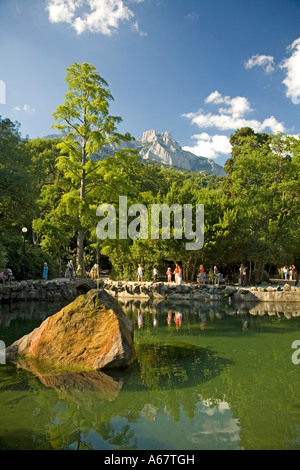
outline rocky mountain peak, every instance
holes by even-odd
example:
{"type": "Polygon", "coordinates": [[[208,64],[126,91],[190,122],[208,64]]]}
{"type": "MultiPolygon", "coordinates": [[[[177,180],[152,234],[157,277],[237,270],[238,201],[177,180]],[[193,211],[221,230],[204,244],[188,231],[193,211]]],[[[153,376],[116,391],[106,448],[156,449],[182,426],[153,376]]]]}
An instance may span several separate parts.
{"type": "Polygon", "coordinates": [[[156,132],[155,130],[151,129],[152,130],[145,131],[143,134],[141,141],[144,143],[153,143],[155,142],[165,146],[172,146],[176,148],[180,148],[180,145],[175,141],[170,133],[171,132],[165,131],[164,133],[156,132]]]}
{"type": "Polygon", "coordinates": [[[152,142],[156,140],[157,140],[157,138],[155,130],[151,129],[144,132],[141,140],[143,143],[148,142],[152,142]]]}
{"type": "MultiPolygon", "coordinates": [[[[133,141],[121,144],[121,148],[129,148],[138,150],[141,159],[153,163],[178,170],[182,169],[198,173],[205,173],[209,175],[213,174],[217,175],[226,176],[222,167],[209,158],[198,156],[189,151],[183,150],[181,146],[172,136],[170,132],[166,131],[162,133],[156,132],[153,128],[144,132],[141,139],[137,139],[133,141]]],[[[102,159],[112,155],[114,150],[113,145],[108,145],[100,150],[94,157],[96,159],[102,159]]]]}
{"type": "Polygon", "coordinates": [[[164,165],[174,167],[180,170],[180,168],[195,172],[205,172],[209,174],[223,175],[225,174],[223,168],[215,163],[214,161],[204,157],[199,157],[190,152],[183,150],[179,143],[173,138],[169,131],[162,133],[157,132],[153,129],[144,132],[142,138],[135,141],[135,148],[137,148],[142,159],[147,160],[151,160],[162,163],[164,165]]]}

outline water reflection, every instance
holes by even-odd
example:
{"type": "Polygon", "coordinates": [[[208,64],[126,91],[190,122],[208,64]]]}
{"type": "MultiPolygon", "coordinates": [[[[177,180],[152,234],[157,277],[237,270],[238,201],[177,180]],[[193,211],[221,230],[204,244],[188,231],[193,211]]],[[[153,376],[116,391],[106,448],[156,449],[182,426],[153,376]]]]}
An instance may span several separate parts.
{"type": "Polygon", "coordinates": [[[180,388],[191,387],[196,386],[217,376],[227,366],[233,362],[219,357],[215,352],[208,348],[202,348],[184,343],[177,342],[176,344],[154,343],[146,343],[138,344],[136,351],[139,365],[142,384],[150,390],[176,390],[180,388]]]}
{"type": "Polygon", "coordinates": [[[183,322],[198,321],[200,320],[200,329],[204,331],[208,321],[221,320],[228,316],[232,317],[237,316],[241,319],[241,331],[247,331],[252,318],[257,316],[260,317],[268,316],[275,317],[279,322],[282,317],[288,319],[300,317],[300,304],[296,302],[216,302],[204,302],[196,301],[190,302],[177,300],[176,302],[165,300],[161,301],[151,300],[140,300],[121,298],[119,301],[127,315],[132,316],[132,313],[137,312],[137,323],[139,328],[145,327],[144,316],[148,314],[152,315],[154,328],[159,326],[159,319],[167,313],[166,321],[168,326],[176,325],[176,329],[180,329],[183,322]]]}
{"type": "MultiPolygon", "coordinates": [[[[299,367],[293,365],[289,353],[291,342],[300,335],[299,305],[277,304],[243,304],[168,302],[151,303],[129,300],[122,305],[135,324],[136,363],[129,369],[104,373],[53,373],[34,362],[25,361],[17,366],[10,364],[0,367],[0,449],[242,449],[268,448],[281,449],[300,448],[299,439],[300,410],[299,405],[299,367]]],[[[51,312],[26,309],[19,314],[10,307],[10,311],[1,310],[0,319],[6,321],[0,325],[1,338],[9,345],[8,338],[18,339],[51,312]]]]}
{"type": "Polygon", "coordinates": [[[186,312],[193,313],[199,313],[199,311],[206,314],[218,315],[218,309],[222,316],[227,315],[237,315],[246,313],[255,316],[262,316],[267,315],[272,316],[282,314],[287,318],[300,316],[300,302],[260,302],[256,301],[238,302],[199,301],[195,301],[189,302],[185,300],[182,301],[178,300],[174,301],[164,300],[136,300],[133,298],[119,298],[118,301],[126,311],[130,310],[134,311],[147,312],[154,314],[164,313],[167,309],[180,311],[182,313],[186,312]]]}
{"type": "Polygon", "coordinates": [[[19,357],[9,361],[17,367],[30,372],[37,377],[41,384],[48,388],[52,388],[64,396],[68,397],[75,396],[81,392],[95,392],[98,399],[112,401],[116,399],[125,381],[125,374],[120,373],[115,379],[102,371],[84,371],[80,372],[62,371],[51,369],[49,365],[32,358],[19,357]]]}
{"type": "Polygon", "coordinates": [[[232,425],[231,413],[228,406],[226,417],[218,408],[221,401],[217,398],[205,404],[201,392],[201,385],[217,376],[228,361],[222,361],[216,354],[204,349],[190,347],[186,349],[185,344],[174,346],[146,344],[138,348],[139,364],[130,371],[126,371],[122,380],[116,372],[111,376],[101,373],[47,374],[26,363],[18,364],[24,368],[12,369],[11,365],[7,366],[6,373],[1,368],[0,403],[1,422],[0,427],[0,449],[103,449],[107,448],[116,449],[178,449],[201,448],[199,441],[202,435],[208,447],[212,444],[207,433],[208,427],[214,440],[222,428],[225,441],[229,431],[228,420],[232,425]]]}
{"type": "Polygon", "coordinates": [[[137,316],[137,321],[139,329],[140,328],[142,328],[144,324],[143,319],[143,315],[140,309],[137,316]]]}

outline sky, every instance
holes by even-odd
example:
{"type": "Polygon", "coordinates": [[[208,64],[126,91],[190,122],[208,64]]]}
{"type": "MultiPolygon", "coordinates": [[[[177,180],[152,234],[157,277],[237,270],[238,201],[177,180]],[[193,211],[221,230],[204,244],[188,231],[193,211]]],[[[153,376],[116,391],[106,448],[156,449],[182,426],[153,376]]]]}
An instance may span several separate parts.
{"type": "Polygon", "coordinates": [[[66,70],[73,62],[92,64],[107,83],[114,99],[110,104],[110,115],[121,116],[122,122],[117,126],[120,132],[128,132],[138,139],[150,128],[158,132],[168,131],[183,148],[199,155],[213,159],[223,166],[231,151],[229,136],[242,127],[249,126],[256,132],[279,133],[296,136],[300,135],[300,0],[72,0],[0,0],[0,117],[19,122],[22,136],[31,138],[42,137],[57,132],[50,127],[54,124],[52,113],[63,102],[67,87],[65,82],[66,70]]]}

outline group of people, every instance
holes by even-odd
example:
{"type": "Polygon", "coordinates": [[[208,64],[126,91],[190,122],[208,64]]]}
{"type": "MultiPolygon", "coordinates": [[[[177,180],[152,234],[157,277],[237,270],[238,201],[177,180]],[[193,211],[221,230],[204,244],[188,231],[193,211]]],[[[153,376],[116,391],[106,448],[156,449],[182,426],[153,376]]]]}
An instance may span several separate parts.
{"type": "MultiPolygon", "coordinates": [[[[208,282],[210,284],[219,284],[222,276],[217,266],[209,269],[208,277],[203,265],[201,263],[199,270],[198,280],[199,284],[203,284],[208,282]]],[[[183,283],[183,274],[182,267],[176,263],[174,271],[172,271],[171,267],[168,267],[166,272],[167,280],[169,284],[174,282],[177,286],[183,283]]],[[[143,282],[144,276],[144,270],[141,264],[138,264],[137,275],[138,283],[143,282]]],[[[158,271],[157,266],[154,266],[153,271],[153,282],[157,282],[158,278],[158,271]]]]}
{"type": "MultiPolygon", "coordinates": [[[[199,268],[198,281],[199,284],[219,284],[222,276],[217,266],[211,267],[208,272],[206,272],[203,264],[201,264],[199,268]]],[[[175,282],[176,286],[183,283],[183,278],[182,267],[177,263],[173,272],[170,266],[166,271],[167,281],[169,283],[175,282]]],[[[296,279],[296,269],[294,265],[278,268],[278,274],[279,278],[287,280],[292,280],[296,279]]],[[[76,277],[82,277],[83,272],[80,264],[75,270],[72,260],[69,260],[66,266],[65,277],[72,279],[76,277]]],[[[241,287],[247,287],[247,267],[243,264],[241,264],[239,270],[239,283],[241,287]]],[[[14,276],[12,270],[9,268],[5,268],[0,274],[0,282],[4,283],[6,281],[14,280],[14,276]]],[[[92,267],[90,271],[86,272],[86,275],[93,279],[97,279],[99,276],[99,266],[96,262],[92,267]]],[[[137,273],[138,283],[143,282],[144,278],[144,269],[140,263],[138,266],[137,273]]],[[[49,268],[46,262],[45,262],[42,269],[42,279],[47,280],[49,275],[49,268]]],[[[158,282],[158,269],[156,264],[153,269],[153,282],[158,282]]]]}
{"type": "MultiPolygon", "coordinates": [[[[206,284],[206,283],[210,284],[219,285],[222,279],[222,275],[219,270],[217,266],[215,265],[209,269],[208,276],[204,268],[204,264],[201,264],[199,270],[198,280],[199,284],[206,284]]],[[[239,283],[241,287],[246,287],[247,285],[247,267],[243,264],[241,264],[239,270],[239,283]]]]}
{"type": "Polygon", "coordinates": [[[278,274],[280,279],[291,280],[297,279],[296,278],[296,269],[294,265],[290,266],[289,267],[285,265],[284,267],[278,268],[278,274]]]}
{"type": "MultiPolygon", "coordinates": [[[[76,270],[71,259],[67,263],[64,275],[66,278],[73,279],[77,277],[81,277],[83,272],[80,263],[77,267],[77,269],[76,270]]],[[[46,262],[45,261],[43,266],[42,273],[42,278],[43,280],[47,280],[49,275],[49,268],[46,262]]],[[[99,267],[96,263],[91,270],[90,274],[90,277],[94,279],[99,276],[99,267]]]]}
{"type": "MultiPolygon", "coordinates": [[[[69,260],[66,266],[65,274],[65,278],[66,277],[70,279],[79,278],[84,274],[83,271],[82,266],[79,264],[75,270],[72,260],[69,260]]],[[[85,274],[86,276],[91,278],[92,279],[97,279],[99,276],[99,266],[96,262],[89,271],[86,271],[85,274]]]]}
{"type": "Polygon", "coordinates": [[[199,284],[206,284],[204,283],[220,285],[219,284],[221,279],[221,274],[217,266],[215,264],[213,268],[209,268],[209,270],[208,275],[206,272],[203,264],[201,264],[199,268],[198,281],[199,284]]]}
{"type": "MultiPolygon", "coordinates": [[[[173,272],[172,271],[171,267],[168,267],[166,274],[168,283],[172,283],[173,279],[176,285],[179,285],[183,283],[182,267],[178,264],[177,263],[173,272]]],[[[137,275],[138,283],[142,283],[144,278],[144,270],[141,264],[139,264],[138,267],[137,271],[137,275]]],[[[156,265],[155,265],[153,269],[153,282],[157,282],[158,280],[158,269],[156,265]]]]}
{"type": "Polygon", "coordinates": [[[170,283],[172,282],[172,276],[174,276],[174,281],[176,285],[179,285],[183,283],[183,279],[182,268],[179,264],[176,264],[175,268],[173,272],[169,266],[166,273],[167,277],[167,282],[170,283]]]}

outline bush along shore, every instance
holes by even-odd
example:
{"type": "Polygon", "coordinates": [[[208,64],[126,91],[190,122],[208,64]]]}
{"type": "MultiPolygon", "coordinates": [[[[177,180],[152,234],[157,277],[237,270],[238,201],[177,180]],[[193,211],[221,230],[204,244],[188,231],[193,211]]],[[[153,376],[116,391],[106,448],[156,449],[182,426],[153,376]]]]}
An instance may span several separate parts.
{"type": "Polygon", "coordinates": [[[41,280],[28,280],[7,282],[0,285],[0,302],[29,301],[73,300],[78,295],[86,292],[91,289],[98,288],[103,289],[114,297],[125,298],[165,300],[210,301],[227,301],[229,298],[235,301],[294,302],[300,302],[300,287],[293,286],[286,284],[282,286],[274,285],[243,287],[222,284],[218,285],[191,283],[176,285],[175,283],[157,282],[145,282],[141,283],[130,281],[113,281],[108,278],[99,280],[99,282],[94,282],[90,279],[82,279],[71,280],[62,278],[45,281],[41,280]]]}

